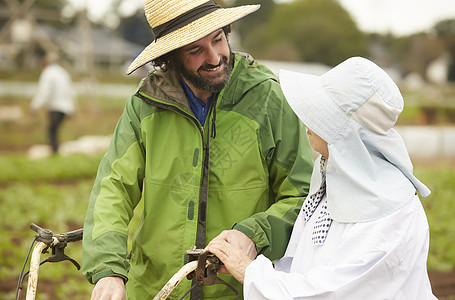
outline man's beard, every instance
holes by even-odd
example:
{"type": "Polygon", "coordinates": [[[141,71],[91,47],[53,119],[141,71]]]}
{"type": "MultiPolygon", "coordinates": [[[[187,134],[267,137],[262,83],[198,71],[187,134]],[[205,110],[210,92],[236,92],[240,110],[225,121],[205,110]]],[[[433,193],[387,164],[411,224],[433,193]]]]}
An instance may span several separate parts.
{"type": "Polygon", "coordinates": [[[225,56],[223,56],[220,61],[219,65],[203,64],[198,70],[211,69],[218,67],[224,67],[224,71],[214,78],[201,76],[198,72],[193,72],[185,68],[181,68],[181,73],[184,78],[196,88],[200,90],[208,91],[212,93],[218,93],[226,86],[229,81],[232,70],[232,65],[228,62],[228,58],[225,56]],[[219,79],[216,82],[212,79],[219,79]]]}

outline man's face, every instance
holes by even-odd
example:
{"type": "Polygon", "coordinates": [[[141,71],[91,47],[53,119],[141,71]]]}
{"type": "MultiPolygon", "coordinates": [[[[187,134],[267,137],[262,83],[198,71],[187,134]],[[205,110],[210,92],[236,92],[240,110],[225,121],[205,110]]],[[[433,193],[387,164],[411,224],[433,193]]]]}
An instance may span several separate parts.
{"type": "Polygon", "coordinates": [[[230,62],[230,48],[225,35],[224,31],[221,29],[205,37],[184,47],[179,51],[178,56],[181,63],[181,72],[187,83],[199,90],[212,93],[220,92],[224,87],[228,83],[232,69],[230,62]]]}

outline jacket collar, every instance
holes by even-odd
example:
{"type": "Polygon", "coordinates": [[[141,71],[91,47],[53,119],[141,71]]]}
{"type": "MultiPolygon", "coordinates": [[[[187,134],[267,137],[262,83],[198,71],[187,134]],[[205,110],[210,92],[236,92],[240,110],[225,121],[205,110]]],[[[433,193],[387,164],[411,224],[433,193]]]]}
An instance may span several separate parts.
{"type": "MultiPolygon", "coordinates": [[[[227,105],[232,105],[238,103],[242,99],[246,92],[264,81],[269,80],[277,81],[276,76],[267,68],[263,64],[256,61],[248,54],[244,53],[234,53],[233,59],[234,65],[230,80],[228,84],[220,93],[220,98],[218,101],[221,105],[223,101],[227,105]]],[[[156,101],[162,102],[183,108],[189,111],[191,111],[180,81],[180,75],[172,70],[164,71],[156,70],[151,72],[140,84],[137,91],[156,101]]]]}

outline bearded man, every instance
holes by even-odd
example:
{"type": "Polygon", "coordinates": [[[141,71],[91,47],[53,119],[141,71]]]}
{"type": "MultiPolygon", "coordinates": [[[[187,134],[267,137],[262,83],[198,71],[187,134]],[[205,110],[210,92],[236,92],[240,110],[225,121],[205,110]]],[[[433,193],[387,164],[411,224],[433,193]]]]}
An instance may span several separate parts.
{"type": "MultiPolygon", "coordinates": [[[[83,273],[91,283],[96,283],[91,299],[148,299],[156,295],[167,281],[187,260],[186,251],[194,245],[203,249],[208,242],[224,230],[223,237],[253,258],[259,253],[275,260],[283,255],[297,215],[308,192],[313,162],[313,155],[306,136],[304,127],[287,103],[274,74],[267,68],[248,55],[232,52],[228,40],[231,23],[257,10],[260,5],[249,5],[231,8],[222,8],[212,1],[200,0],[145,0],[145,13],[156,39],[129,65],[128,74],[148,63],[155,67],[141,82],[133,96],[129,98],[114,133],[109,149],[101,162],[92,192],[84,226],[83,255],[83,273]],[[128,226],[135,208],[143,200],[142,218],[134,235],[131,254],[127,254],[128,226]]],[[[225,284],[193,288],[190,299],[242,299],[242,292],[237,297],[225,284]]],[[[191,287],[192,281],[184,280],[170,297],[175,299],[191,287]]],[[[219,276],[241,291],[242,287],[231,275],[219,276]]]]}

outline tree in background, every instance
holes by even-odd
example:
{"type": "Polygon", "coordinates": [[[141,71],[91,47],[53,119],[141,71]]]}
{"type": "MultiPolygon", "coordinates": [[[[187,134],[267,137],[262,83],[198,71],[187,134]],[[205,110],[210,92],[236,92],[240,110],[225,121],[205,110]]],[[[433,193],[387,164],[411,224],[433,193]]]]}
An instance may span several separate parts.
{"type": "Polygon", "coordinates": [[[123,18],[120,23],[118,28],[118,32],[127,40],[134,43],[145,46],[149,45],[154,39],[153,33],[151,29],[143,12],[139,11],[138,12],[128,17],[123,18]]]}
{"type": "Polygon", "coordinates": [[[412,72],[420,74],[424,80],[426,77],[426,70],[431,62],[439,56],[445,52],[445,48],[441,40],[437,38],[433,35],[423,34],[425,33],[420,33],[405,37],[408,41],[408,46],[404,49],[403,56],[401,63],[403,70],[403,74],[412,72]]]}
{"type": "MultiPolygon", "coordinates": [[[[351,56],[367,56],[367,38],[358,28],[347,11],[336,0],[296,0],[289,3],[277,4],[271,0],[261,2],[261,12],[253,20],[253,16],[238,26],[242,41],[243,48],[247,51],[253,53],[256,58],[265,59],[289,61],[319,62],[332,66],[351,56]]],[[[254,1],[239,1],[235,5],[253,3],[254,1]]]]}
{"type": "Polygon", "coordinates": [[[39,0],[34,2],[33,7],[30,11],[31,11],[36,19],[40,23],[44,22],[52,26],[60,28],[66,25],[62,21],[63,18],[62,13],[62,9],[65,7],[66,3],[64,0],[39,0]]]}
{"type": "MultiPolygon", "coordinates": [[[[240,20],[234,24],[235,31],[239,33],[242,38],[242,44],[244,37],[251,35],[248,33],[258,27],[261,28],[268,23],[276,8],[280,4],[276,4],[274,0],[264,0],[260,1],[254,0],[235,0],[233,1],[229,1],[230,5],[225,5],[230,6],[251,5],[258,4],[262,5],[258,12],[256,12],[248,16],[248,18],[240,20]]],[[[245,43],[249,43],[246,40],[245,43]]],[[[264,33],[267,34],[267,32],[264,33]]]]}
{"type": "Polygon", "coordinates": [[[53,42],[49,34],[42,28],[44,24],[59,29],[63,28],[61,11],[64,5],[64,0],[37,0],[33,1],[2,1],[0,8],[0,45],[4,46],[0,54],[7,63],[1,64],[7,68],[14,70],[18,68],[40,68],[40,63],[36,56],[36,53],[40,54],[45,51],[55,50],[56,46],[53,42]]]}
{"type": "Polygon", "coordinates": [[[403,76],[412,73],[418,74],[424,79],[426,79],[426,71],[429,65],[437,58],[444,54],[449,54],[452,60],[449,70],[448,80],[455,81],[455,68],[454,64],[455,52],[455,28],[451,27],[455,25],[455,20],[446,20],[437,23],[432,29],[430,33],[421,32],[406,36],[402,36],[398,37],[391,34],[378,34],[376,33],[368,35],[369,55],[383,66],[397,68],[403,76]]]}
{"type": "MultiPolygon", "coordinates": [[[[374,60],[382,66],[398,69],[403,75],[413,72],[418,73],[425,79],[425,71],[431,62],[445,52],[449,53],[452,59],[448,80],[455,81],[455,20],[444,20],[435,25],[431,33],[417,33],[407,36],[395,36],[391,34],[364,33],[360,31],[353,19],[337,0],[296,0],[285,2],[274,0],[216,0],[224,7],[261,3],[261,9],[233,25],[232,39],[239,37],[241,48],[234,49],[248,52],[258,59],[322,63],[333,66],[350,56],[360,55],[374,60]]],[[[132,6],[129,1],[109,0],[107,10],[95,17],[85,11],[80,10],[85,6],[75,1],[61,0],[36,0],[29,10],[33,15],[37,23],[45,25],[49,36],[61,42],[71,27],[78,26],[82,28],[81,16],[88,15],[87,27],[103,27],[108,31],[114,31],[130,42],[147,46],[153,39],[153,35],[146,21],[142,6],[132,6]]],[[[25,63],[26,54],[19,51],[16,59],[25,62],[10,64],[14,67],[37,68],[37,64],[25,63]]],[[[3,12],[3,19],[0,15],[0,31],[11,16],[3,12]]],[[[14,1],[7,1],[4,5],[0,5],[7,12],[13,8],[14,1]]],[[[41,45],[34,47],[24,47],[31,53],[42,52],[41,45]]],[[[0,44],[4,44],[6,40],[2,39],[0,44]]],[[[91,7],[87,1],[85,7],[91,7]]]]}
{"type": "Polygon", "coordinates": [[[447,51],[450,56],[451,60],[448,77],[449,81],[455,81],[455,19],[447,19],[449,20],[444,20],[437,23],[434,27],[437,37],[442,40],[445,45],[447,51]]]}

